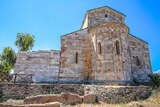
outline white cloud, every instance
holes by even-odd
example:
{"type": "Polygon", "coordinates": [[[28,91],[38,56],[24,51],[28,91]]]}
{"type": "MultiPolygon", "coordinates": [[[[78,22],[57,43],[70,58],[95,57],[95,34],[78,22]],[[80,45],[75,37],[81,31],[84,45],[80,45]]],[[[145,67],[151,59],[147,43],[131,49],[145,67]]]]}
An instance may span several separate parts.
{"type": "Polygon", "coordinates": [[[159,70],[152,72],[155,73],[160,73],[160,68],[159,70]]]}

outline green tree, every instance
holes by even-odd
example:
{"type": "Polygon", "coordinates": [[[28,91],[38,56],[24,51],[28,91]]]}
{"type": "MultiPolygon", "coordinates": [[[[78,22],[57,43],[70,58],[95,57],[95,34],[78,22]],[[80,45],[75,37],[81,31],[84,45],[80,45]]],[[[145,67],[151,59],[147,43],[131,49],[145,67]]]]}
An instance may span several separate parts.
{"type": "Polygon", "coordinates": [[[0,57],[0,68],[2,72],[9,73],[12,68],[13,70],[14,65],[16,61],[16,54],[14,50],[10,47],[5,47],[2,52],[1,56],[0,57]]]}
{"type": "Polygon", "coordinates": [[[34,45],[35,39],[35,37],[34,36],[27,33],[23,34],[25,33],[18,33],[17,36],[15,43],[15,44],[19,49],[21,51],[26,51],[31,50],[34,45]]]}

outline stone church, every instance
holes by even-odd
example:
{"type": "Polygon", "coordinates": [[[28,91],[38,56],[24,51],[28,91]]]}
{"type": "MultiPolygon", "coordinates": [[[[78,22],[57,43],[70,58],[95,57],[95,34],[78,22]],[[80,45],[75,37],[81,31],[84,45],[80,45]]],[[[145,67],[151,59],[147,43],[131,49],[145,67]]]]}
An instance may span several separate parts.
{"type": "Polygon", "coordinates": [[[79,80],[91,80],[114,81],[131,81],[135,79],[144,81],[147,80],[147,75],[152,73],[151,66],[149,51],[148,47],[148,43],[141,39],[136,37],[129,33],[129,27],[125,23],[125,15],[115,10],[108,7],[101,7],[96,9],[88,10],[85,16],[80,30],[61,36],[61,50],[40,51],[24,52],[19,52],[18,55],[14,70],[15,73],[24,74],[33,74],[33,82],[52,82],[57,80],[60,81],[66,81],[70,80],[74,81],[79,80]]]}

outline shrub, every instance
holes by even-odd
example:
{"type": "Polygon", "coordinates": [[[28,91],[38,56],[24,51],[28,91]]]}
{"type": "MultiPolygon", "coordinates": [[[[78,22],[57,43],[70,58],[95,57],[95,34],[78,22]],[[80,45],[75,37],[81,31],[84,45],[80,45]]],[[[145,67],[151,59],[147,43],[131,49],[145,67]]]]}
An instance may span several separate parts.
{"type": "Polygon", "coordinates": [[[140,85],[140,83],[137,79],[133,77],[132,80],[133,85],[138,86],[140,85]]]}
{"type": "Polygon", "coordinates": [[[153,73],[155,74],[150,74],[148,75],[151,81],[154,88],[159,87],[160,85],[160,73],[153,73]]]}

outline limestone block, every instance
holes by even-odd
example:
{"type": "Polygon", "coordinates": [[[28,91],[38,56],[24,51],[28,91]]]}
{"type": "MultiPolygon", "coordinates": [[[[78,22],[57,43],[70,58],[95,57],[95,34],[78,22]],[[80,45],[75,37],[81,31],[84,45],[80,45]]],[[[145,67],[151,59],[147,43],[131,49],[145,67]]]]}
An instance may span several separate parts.
{"type": "Polygon", "coordinates": [[[46,81],[50,82],[54,81],[55,75],[56,77],[59,71],[59,67],[60,51],[35,51],[33,52],[19,52],[17,59],[17,61],[15,65],[15,72],[18,73],[25,71],[23,72],[26,73],[33,73],[36,75],[32,78],[34,78],[34,82],[46,81]],[[20,58],[19,57],[20,54],[20,57],[22,57],[24,56],[24,59],[26,55],[29,57],[31,57],[31,60],[24,61],[23,58],[20,58]],[[53,56],[51,58],[51,55],[55,55],[53,56]]]}

